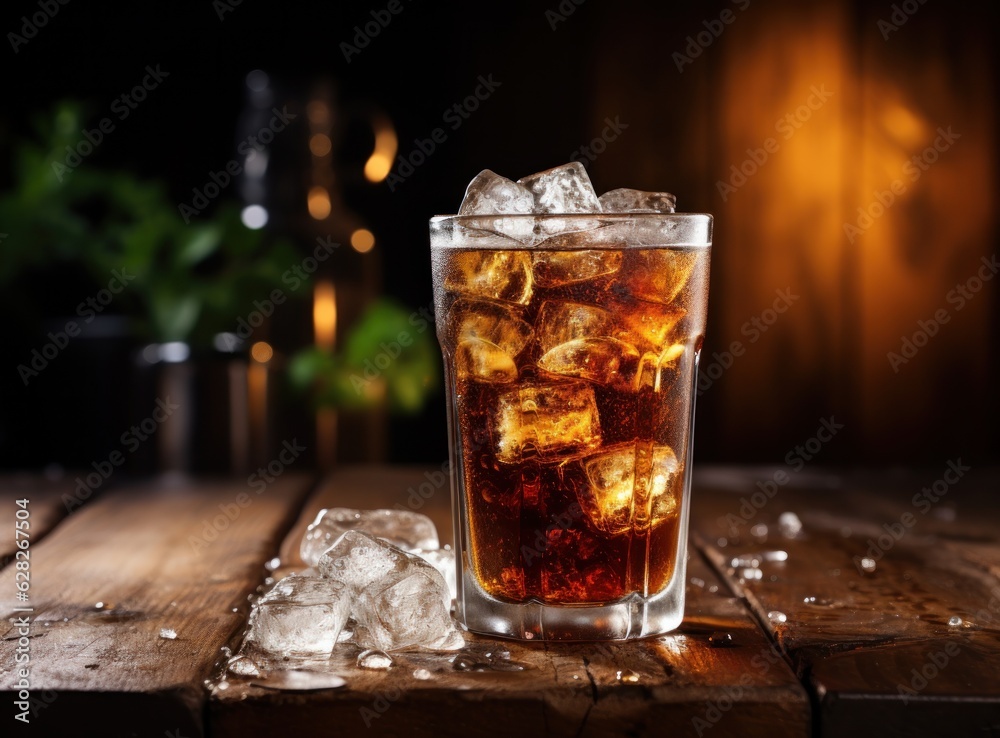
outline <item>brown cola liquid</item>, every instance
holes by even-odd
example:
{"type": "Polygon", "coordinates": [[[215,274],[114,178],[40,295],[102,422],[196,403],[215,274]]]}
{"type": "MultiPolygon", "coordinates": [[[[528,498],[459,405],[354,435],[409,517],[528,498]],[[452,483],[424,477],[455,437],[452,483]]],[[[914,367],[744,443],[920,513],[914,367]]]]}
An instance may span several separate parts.
{"type": "Polygon", "coordinates": [[[538,601],[563,605],[608,603],[634,592],[649,596],[661,591],[673,577],[685,477],[697,354],[702,342],[709,256],[706,249],[627,249],[578,252],[530,251],[484,252],[448,248],[433,250],[439,335],[445,357],[452,423],[461,451],[467,556],[479,584],[488,595],[510,602],[538,601]]]}

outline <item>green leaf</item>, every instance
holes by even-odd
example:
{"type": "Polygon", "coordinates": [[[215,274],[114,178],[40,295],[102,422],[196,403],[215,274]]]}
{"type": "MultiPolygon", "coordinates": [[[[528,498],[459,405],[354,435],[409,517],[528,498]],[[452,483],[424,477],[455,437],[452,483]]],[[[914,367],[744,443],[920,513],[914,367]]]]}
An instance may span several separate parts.
{"type": "Polygon", "coordinates": [[[221,226],[214,224],[199,226],[190,229],[176,257],[176,264],[183,266],[194,265],[211,255],[217,250],[221,242],[222,232],[221,226]]]}

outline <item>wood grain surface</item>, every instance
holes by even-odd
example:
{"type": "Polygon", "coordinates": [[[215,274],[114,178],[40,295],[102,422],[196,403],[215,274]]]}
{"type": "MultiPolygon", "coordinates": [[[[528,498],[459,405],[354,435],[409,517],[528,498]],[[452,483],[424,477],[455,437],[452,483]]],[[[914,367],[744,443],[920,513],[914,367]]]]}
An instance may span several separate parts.
{"type": "Polygon", "coordinates": [[[14,608],[31,606],[29,616],[31,721],[25,732],[32,735],[156,735],[202,735],[203,680],[208,676],[222,646],[245,621],[248,594],[257,586],[309,487],[309,478],[287,473],[259,492],[244,481],[204,482],[178,478],[114,490],[67,517],[52,534],[31,547],[29,602],[16,600],[15,566],[0,571],[0,689],[10,712],[20,676],[14,657],[21,641],[14,608]],[[160,637],[163,627],[176,631],[176,639],[160,637]]]}
{"type": "MultiPolygon", "coordinates": [[[[209,711],[209,731],[212,736],[279,735],[287,731],[309,735],[334,725],[345,734],[428,736],[525,736],[682,735],[745,736],[808,736],[810,719],[808,696],[749,610],[706,565],[697,551],[690,556],[687,616],[678,633],[637,642],[594,644],[536,644],[490,639],[469,634],[462,655],[486,661],[485,654],[507,648],[511,660],[526,667],[520,672],[456,672],[451,661],[455,654],[394,653],[395,665],[387,672],[357,668],[357,647],[340,645],[329,663],[310,667],[340,674],[348,683],[343,689],[303,694],[276,691],[235,679],[214,692],[209,711]],[[732,647],[712,647],[708,636],[726,631],[734,638],[732,647]],[[412,672],[424,667],[432,678],[417,680],[412,672]]],[[[281,546],[284,572],[301,565],[297,552],[302,533],[320,508],[337,506],[360,508],[404,506],[428,514],[436,523],[443,542],[450,540],[449,488],[431,471],[375,468],[347,469],[328,478],[308,501],[299,520],[281,546]]]]}

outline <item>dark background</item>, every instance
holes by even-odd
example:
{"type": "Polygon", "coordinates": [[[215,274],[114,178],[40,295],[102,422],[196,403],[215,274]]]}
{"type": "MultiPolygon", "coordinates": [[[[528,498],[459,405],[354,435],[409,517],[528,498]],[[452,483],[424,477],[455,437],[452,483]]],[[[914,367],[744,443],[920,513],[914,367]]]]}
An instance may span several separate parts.
{"type": "MultiPolygon", "coordinates": [[[[708,461],[780,461],[831,415],[846,428],[817,458],[818,463],[939,465],[958,456],[975,465],[997,461],[998,298],[995,282],[987,284],[899,373],[886,359],[985,258],[996,252],[996,5],[929,0],[885,39],[878,23],[893,13],[892,3],[775,1],[685,3],[598,0],[504,4],[410,2],[348,63],[340,46],[388,3],[243,2],[222,15],[212,2],[145,4],[70,1],[18,52],[0,44],[7,100],[1,115],[4,177],[18,140],[32,134],[32,119],[64,98],[88,101],[91,125],[107,114],[111,101],[142,79],[146,65],[160,65],[170,76],[115,130],[83,166],[123,168],[164,182],[178,204],[234,156],[249,70],[264,69],[276,87],[278,103],[298,112],[316,85],[328,84],[345,124],[336,152],[345,203],[375,235],[380,289],[413,309],[431,303],[427,217],[456,210],[467,182],[484,167],[514,178],[565,162],[617,118],[628,126],[588,166],[598,192],[625,186],[676,192],[680,211],[715,213],[711,313],[702,369],[739,339],[746,349],[699,398],[697,458],[708,461]],[[377,109],[392,119],[404,157],[442,123],[444,112],[474,92],[480,76],[491,76],[501,86],[398,187],[366,183],[358,173],[373,144],[364,119],[377,109]],[[964,135],[861,240],[850,244],[842,227],[899,173],[900,164],[932,143],[937,127],[951,125],[964,135]],[[812,84],[828,83],[835,97],[730,198],[723,201],[717,184],[776,132],[774,123],[806,101],[812,84]],[[787,287],[802,300],[753,344],[740,329],[787,287]],[[728,8],[736,19],[678,70],[676,58],[728,8]]],[[[93,342],[75,344],[27,389],[15,371],[47,329],[97,288],[75,270],[54,264],[24,276],[35,298],[32,305],[7,303],[0,431],[4,467],[85,466],[106,456],[122,428],[147,414],[130,378],[128,340],[95,349],[93,342]]],[[[302,133],[294,133],[275,145],[271,232],[291,237],[306,254],[315,232],[303,224],[302,133]]],[[[446,457],[443,398],[438,394],[419,416],[390,418],[384,456],[393,461],[436,461],[446,457]]],[[[277,389],[274,438],[309,437],[312,421],[296,397],[277,389]]],[[[277,350],[301,348],[310,335],[307,304],[283,312],[284,328],[271,331],[277,350]]],[[[17,32],[38,2],[6,3],[0,30],[17,32]]]]}

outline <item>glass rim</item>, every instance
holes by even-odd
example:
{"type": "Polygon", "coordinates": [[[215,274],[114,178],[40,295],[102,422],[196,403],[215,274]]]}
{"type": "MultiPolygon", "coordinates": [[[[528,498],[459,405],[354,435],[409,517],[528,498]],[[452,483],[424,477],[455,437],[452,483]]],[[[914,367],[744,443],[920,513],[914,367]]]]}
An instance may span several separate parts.
{"type": "Polygon", "coordinates": [[[612,221],[651,220],[661,219],[666,220],[696,218],[704,218],[710,221],[714,220],[713,215],[709,213],[695,212],[696,213],[680,212],[665,213],[659,212],[590,212],[586,213],[518,213],[506,214],[500,213],[478,214],[438,214],[430,217],[430,223],[435,224],[450,222],[476,221],[486,219],[540,220],[555,219],[574,221],[582,221],[598,218],[612,221]]]}

